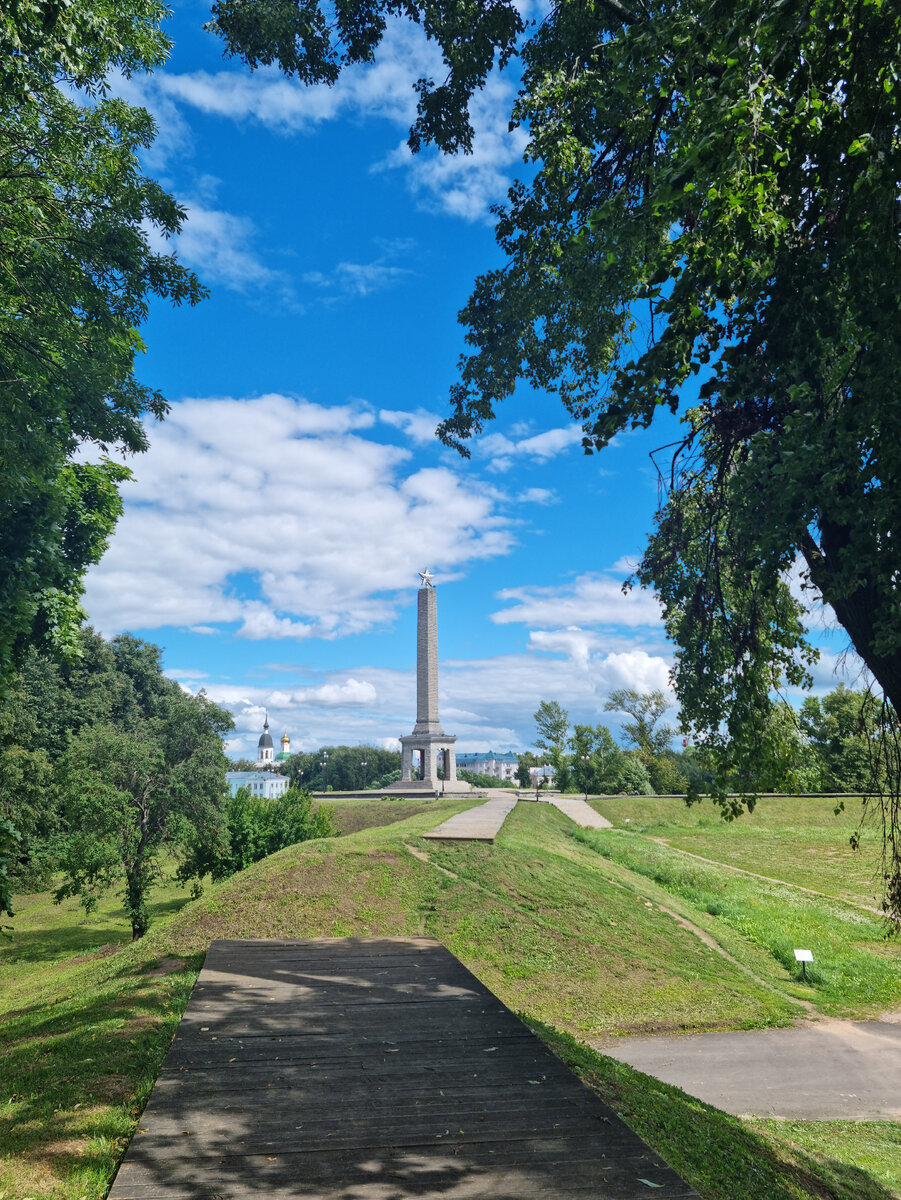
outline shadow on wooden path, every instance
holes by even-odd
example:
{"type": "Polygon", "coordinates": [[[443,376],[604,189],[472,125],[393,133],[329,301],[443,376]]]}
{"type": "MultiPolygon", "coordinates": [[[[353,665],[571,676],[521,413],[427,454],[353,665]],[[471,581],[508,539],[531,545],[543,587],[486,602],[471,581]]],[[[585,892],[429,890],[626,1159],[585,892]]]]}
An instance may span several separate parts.
{"type": "Polygon", "coordinates": [[[286,941],[214,941],[140,1124],[108,1196],[111,1200],[235,1200],[258,1196],[339,1200],[529,1200],[534,1197],[570,1198],[696,1197],[693,1191],[568,1070],[500,1001],[436,941],[424,938],[351,938],[286,941]]]}

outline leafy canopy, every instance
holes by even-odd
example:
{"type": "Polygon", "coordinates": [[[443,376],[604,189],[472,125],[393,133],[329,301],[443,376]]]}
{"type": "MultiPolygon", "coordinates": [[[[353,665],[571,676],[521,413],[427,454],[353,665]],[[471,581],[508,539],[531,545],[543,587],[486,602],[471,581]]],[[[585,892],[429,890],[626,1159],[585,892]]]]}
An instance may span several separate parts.
{"type": "Polygon", "coordinates": [[[69,654],[77,653],[82,574],[101,557],[122,508],[117,487],[131,476],[127,468],[101,455],[99,462],[72,461],[79,445],[136,452],[146,449],[145,417],[161,418],[168,409],[164,397],[135,378],[135,359],[145,349],[138,330],[152,296],[194,304],[204,294],[196,278],[171,256],[150,249],[149,233],[170,236],[179,230],[185,211],[158,184],[141,173],[137,155],[152,142],[156,130],[148,112],[106,95],[108,73],[148,71],[164,63],[170,46],[160,27],[168,11],[160,0],[12,0],[0,7],[0,464],[0,680],[7,678],[28,645],[44,645],[69,654]]]}
{"type": "Polygon", "coordinates": [[[141,937],[149,925],[146,904],[150,887],[158,875],[160,856],[166,846],[215,845],[221,842],[227,761],[221,737],[234,725],[231,716],[200,694],[191,696],[162,674],[159,648],[124,634],[112,642],[116,687],[109,713],[72,734],[55,764],[54,787],[59,799],[58,866],[63,876],[55,898],[78,895],[88,911],[102,892],[121,884],[134,938],[141,937]]]}

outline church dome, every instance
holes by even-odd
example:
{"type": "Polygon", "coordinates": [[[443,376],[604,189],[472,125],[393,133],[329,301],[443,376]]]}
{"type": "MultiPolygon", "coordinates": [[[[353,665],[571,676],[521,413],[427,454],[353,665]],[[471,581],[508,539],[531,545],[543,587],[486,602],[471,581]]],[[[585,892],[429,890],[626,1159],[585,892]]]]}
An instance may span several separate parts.
{"type": "Polygon", "coordinates": [[[273,742],[269,732],[268,710],[265,716],[263,732],[258,742],[258,750],[273,749],[273,742]]]}

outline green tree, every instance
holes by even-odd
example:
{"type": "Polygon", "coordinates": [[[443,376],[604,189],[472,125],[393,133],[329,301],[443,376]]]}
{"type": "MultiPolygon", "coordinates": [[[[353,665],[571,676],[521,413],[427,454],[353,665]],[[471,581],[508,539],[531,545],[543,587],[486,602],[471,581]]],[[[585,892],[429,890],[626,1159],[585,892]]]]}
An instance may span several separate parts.
{"type": "MultiPolygon", "coordinates": [[[[200,694],[192,697],[160,675],[157,686],[142,693],[135,688],[128,720],[119,725],[98,725],[86,728],[74,738],[57,764],[57,781],[65,826],[59,862],[63,877],[55,898],[78,895],[89,912],[100,895],[118,882],[124,884],[124,901],[135,939],[141,937],[148,927],[147,902],[149,888],[158,874],[159,857],[165,845],[215,843],[220,837],[227,765],[221,738],[233,725],[230,715],[200,694]]],[[[131,653],[144,646],[131,638],[126,648],[131,653]]]]}
{"type": "Polygon", "coordinates": [[[511,789],[516,786],[512,781],[488,774],[475,772],[464,769],[458,769],[457,778],[479,789],[496,788],[507,788],[511,789]]]}
{"type": "Polygon", "coordinates": [[[530,771],[530,767],[536,767],[540,765],[540,760],[533,754],[529,750],[518,755],[518,763],[516,775],[519,786],[526,789],[530,787],[532,781],[530,771]]]}
{"type": "Polygon", "coordinates": [[[620,688],[611,692],[604,707],[606,711],[617,711],[625,713],[631,717],[633,721],[622,726],[622,732],[627,742],[647,756],[656,756],[669,749],[676,731],[668,725],[657,723],[671,705],[662,691],[657,688],[649,693],[641,693],[631,688],[620,688]]]}
{"type": "Polygon", "coordinates": [[[388,776],[397,771],[396,778],[400,778],[400,752],[367,745],[359,746],[325,746],[312,753],[300,752],[291,756],[282,768],[294,784],[314,792],[326,790],[343,791],[378,788],[389,782],[388,776]]]}
{"type": "Polygon", "coordinates": [[[646,769],[654,794],[684,793],[687,782],[676,767],[672,756],[671,743],[676,731],[672,726],[658,723],[671,704],[659,688],[643,694],[632,688],[622,688],[612,691],[605,705],[605,710],[624,712],[633,719],[622,726],[622,733],[627,743],[631,744],[646,769]]]}
{"type": "Polygon", "coordinates": [[[20,834],[12,822],[5,818],[0,817],[0,918],[4,915],[10,916],[14,915],[12,904],[13,896],[13,889],[10,868],[17,858],[19,850],[20,834]]]}
{"type": "Polygon", "coordinates": [[[336,836],[332,810],[326,807],[314,808],[311,795],[301,789],[290,786],[282,795],[271,800],[254,796],[248,788],[239,788],[226,802],[223,836],[217,840],[201,837],[192,839],[187,855],[178,872],[178,878],[184,881],[194,878],[198,883],[208,873],[214,881],[221,880],[286,847],[314,838],[336,836]]]}
{"type": "Polygon", "coordinates": [[[586,724],[575,724],[569,744],[572,751],[572,770],[576,780],[582,789],[598,794],[606,794],[621,790],[619,784],[619,774],[623,753],[616,744],[609,729],[601,724],[590,726],[586,724]]]}
{"type": "Polygon", "coordinates": [[[548,701],[542,700],[533,716],[538,732],[535,742],[536,747],[545,751],[549,762],[555,773],[555,786],[561,791],[567,790],[570,782],[570,771],[565,755],[565,750],[569,736],[569,714],[557,701],[548,701]]]}
{"type": "Polygon", "coordinates": [[[38,725],[26,706],[24,692],[20,681],[15,681],[0,704],[0,819],[12,823],[20,836],[17,846],[17,858],[9,865],[17,876],[27,864],[30,852],[36,843],[53,832],[55,824],[53,806],[50,795],[51,765],[49,757],[39,744],[38,725]]]}
{"type": "Polygon", "coordinates": [[[822,786],[829,791],[864,793],[884,787],[884,760],[881,754],[880,721],[880,704],[869,691],[857,692],[842,684],[822,698],[808,697],[803,703],[800,715],[800,724],[818,758],[822,773],[822,786]]]}
{"type": "Polygon", "coordinates": [[[173,257],[150,250],[150,233],[170,235],[179,230],[185,212],[156,182],[141,175],[137,154],[151,143],[156,130],[148,113],[107,95],[107,76],[152,70],[166,59],[170,44],[159,28],[167,10],[159,0],[81,0],[76,4],[31,0],[0,8],[0,464],[0,683],[32,644],[70,655],[78,653],[83,573],[101,557],[122,507],[117,487],[131,475],[127,468],[102,456],[98,462],[74,461],[79,446],[141,451],[148,445],[142,417],[162,417],[168,408],[162,396],[135,378],[134,359],[144,348],[138,329],[152,296],[194,304],[203,293],[195,277],[173,257]]]}
{"type": "Polygon", "coordinates": [[[622,755],[617,764],[613,790],[630,795],[653,795],[654,791],[646,766],[640,757],[635,752],[627,752],[622,755]]]}

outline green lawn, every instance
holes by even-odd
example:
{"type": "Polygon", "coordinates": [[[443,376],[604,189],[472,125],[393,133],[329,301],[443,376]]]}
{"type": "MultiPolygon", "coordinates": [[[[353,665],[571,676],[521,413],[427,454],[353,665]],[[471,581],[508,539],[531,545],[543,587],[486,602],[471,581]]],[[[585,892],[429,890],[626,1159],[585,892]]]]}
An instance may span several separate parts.
{"type": "Polygon", "coordinates": [[[875,1015],[898,1004],[901,994],[901,944],[886,939],[884,922],[878,916],[840,902],[757,879],[689,858],[673,849],[648,840],[646,835],[616,831],[585,831],[577,836],[600,854],[636,874],[643,876],[674,898],[692,905],[696,920],[726,948],[743,959],[742,944],[751,943],[770,959],[757,969],[761,977],[815,1004],[823,1012],[838,1016],[875,1015]],[[795,948],[811,949],[815,960],[807,969],[808,987],[803,986],[793,952],[795,948]],[[794,986],[787,986],[786,979],[794,979],[794,986]]]}
{"type": "Polygon", "coordinates": [[[881,831],[870,818],[861,831],[861,850],[853,851],[848,841],[862,819],[860,799],[846,798],[843,811],[835,815],[836,800],[828,798],[760,797],[754,811],[730,822],[724,821],[710,800],[688,807],[680,797],[611,797],[592,801],[594,807],[618,828],[627,828],[666,840],[668,844],[724,863],[866,905],[879,907],[881,831]]]}
{"type": "MultiPolygon", "coordinates": [[[[446,803],[431,796],[408,798],[386,796],[382,797],[362,798],[335,798],[322,801],[320,807],[330,807],[333,811],[337,827],[343,836],[369,828],[386,825],[419,814],[436,810],[436,806],[446,807],[446,803]]],[[[459,806],[463,808],[470,806],[468,801],[459,806]]]]}
{"type": "MultiPolygon", "coordinates": [[[[494,845],[427,842],[420,835],[462,806],[437,802],[400,822],[290,848],[189,901],[183,892],[163,887],[155,899],[158,921],[142,941],[128,945],[128,925],[112,904],[85,922],[74,906],[53,907],[41,896],[21,902],[15,938],[0,949],[0,1200],[100,1200],[152,1084],[211,938],[424,933],[439,938],[508,1004],[523,1014],[706,1198],[880,1200],[901,1194],[897,1125],[740,1122],[622,1066],[569,1039],[658,1030],[756,1027],[789,1022],[804,998],[824,1011],[870,1012],[875,996],[856,984],[800,986],[756,926],[740,927],[706,911],[703,900],[713,883],[704,875],[697,895],[675,887],[658,863],[683,857],[636,834],[604,834],[638,857],[606,857],[551,806],[519,805],[494,845]],[[710,946],[677,919],[716,935],[710,946]]],[[[808,918],[827,931],[850,928],[860,933],[848,955],[860,955],[881,989],[897,976],[898,956],[863,926],[842,925],[847,907],[830,901],[808,918]]],[[[746,884],[748,893],[724,893],[729,905],[765,899],[766,886],[714,867],[694,866],[746,884]]],[[[377,801],[387,819],[401,811],[385,801],[377,801]]]]}

